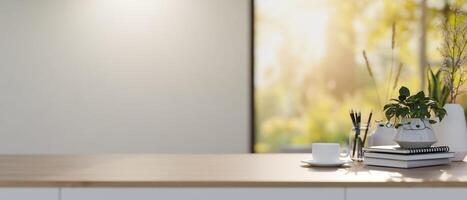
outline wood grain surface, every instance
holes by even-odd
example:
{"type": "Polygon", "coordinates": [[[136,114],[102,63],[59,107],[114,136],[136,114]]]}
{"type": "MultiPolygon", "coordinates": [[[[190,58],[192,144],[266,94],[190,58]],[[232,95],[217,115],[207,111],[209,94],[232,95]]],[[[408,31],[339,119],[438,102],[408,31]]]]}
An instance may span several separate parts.
{"type": "Polygon", "coordinates": [[[0,155],[0,187],[7,187],[467,187],[467,162],[454,162],[449,165],[410,169],[401,169],[365,166],[360,164],[353,164],[337,168],[315,168],[303,166],[300,161],[311,157],[307,154],[254,154],[232,155],[168,155],[135,154],[131,155],[0,155]]]}

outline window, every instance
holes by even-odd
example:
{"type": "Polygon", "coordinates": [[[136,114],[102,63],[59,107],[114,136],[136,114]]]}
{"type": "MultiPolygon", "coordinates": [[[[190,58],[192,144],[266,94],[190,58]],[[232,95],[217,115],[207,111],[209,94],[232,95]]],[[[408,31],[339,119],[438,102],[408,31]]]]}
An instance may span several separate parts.
{"type": "MultiPolygon", "coordinates": [[[[460,4],[465,8],[465,1],[381,0],[254,0],[254,7],[254,101],[255,115],[254,148],[255,152],[285,152],[289,149],[307,146],[313,142],[334,142],[345,143],[351,128],[348,112],[351,107],[368,112],[373,109],[377,120],[385,120],[381,109],[383,104],[396,93],[401,84],[407,86],[412,90],[418,90],[425,87],[425,65],[436,67],[440,65],[440,56],[437,49],[442,39],[440,25],[447,9],[453,4],[460,4]],[[362,54],[365,49],[376,80],[376,87],[369,75],[362,54]],[[398,82],[394,80],[400,63],[403,63],[398,82]],[[394,47],[392,49],[393,24],[395,28],[394,47]]],[[[462,104],[467,105],[467,99],[461,99],[462,104]]]]}

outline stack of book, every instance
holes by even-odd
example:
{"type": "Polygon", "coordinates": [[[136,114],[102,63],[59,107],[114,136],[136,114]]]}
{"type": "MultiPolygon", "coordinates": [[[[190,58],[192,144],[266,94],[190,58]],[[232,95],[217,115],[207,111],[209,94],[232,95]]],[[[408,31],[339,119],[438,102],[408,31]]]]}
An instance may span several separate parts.
{"type": "Polygon", "coordinates": [[[390,167],[403,168],[411,168],[429,166],[448,164],[454,156],[454,152],[449,152],[449,147],[445,146],[431,147],[427,148],[411,149],[404,149],[397,146],[373,146],[368,148],[364,148],[364,164],[369,165],[390,167]]]}

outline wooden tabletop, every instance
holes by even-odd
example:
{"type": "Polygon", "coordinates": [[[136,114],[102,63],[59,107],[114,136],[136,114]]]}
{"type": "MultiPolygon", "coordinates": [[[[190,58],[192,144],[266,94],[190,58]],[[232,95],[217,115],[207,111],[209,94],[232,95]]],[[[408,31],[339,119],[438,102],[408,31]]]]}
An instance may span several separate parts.
{"type": "Polygon", "coordinates": [[[6,155],[0,156],[0,187],[7,187],[408,187],[467,187],[467,162],[454,162],[450,165],[410,169],[400,169],[364,166],[359,164],[338,168],[311,168],[302,166],[300,160],[310,158],[308,154],[264,154],[224,155],[153,155],[138,154],[134,155],[14,155],[6,155]]]}

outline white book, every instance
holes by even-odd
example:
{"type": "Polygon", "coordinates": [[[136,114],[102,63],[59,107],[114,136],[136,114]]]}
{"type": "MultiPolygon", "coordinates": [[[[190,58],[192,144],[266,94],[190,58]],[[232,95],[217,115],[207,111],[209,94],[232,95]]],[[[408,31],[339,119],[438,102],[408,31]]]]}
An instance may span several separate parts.
{"type": "Polygon", "coordinates": [[[408,161],[413,160],[423,160],[432,159],[449,158],[453,158],[455,153],[451,152],[436,153],[418,154],[407,155],[401,154],[380,153],[374,152],[365,152],[364,155],[365,159],[368,158],[379,158],[383,159],[400,160],[408,161]]]}
{"type": "Polygon", "coordinates": [[[377,158],[365,158],[363,162],[366,165],[382,166],[386,167],[405,168],[411,168],[428,166],[441,165],[447,164],[451,162],[452,161],[448,158],[422,160],[405,161],[397,160],[383,159],[377,158]]]}
{"type": "Polygon", "coordinates": [[[449,152],[449,147],[447,146],[439,146],[424,148],[420,148],[406,149],[402,148],[397,145],[392,145],[388,146],[373,146],[366,148],[362,149],[366,152],[377,152],[384,153],[405,154],[419,154],[432,153],[445,152],[449,152]]]}

